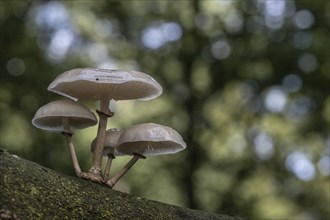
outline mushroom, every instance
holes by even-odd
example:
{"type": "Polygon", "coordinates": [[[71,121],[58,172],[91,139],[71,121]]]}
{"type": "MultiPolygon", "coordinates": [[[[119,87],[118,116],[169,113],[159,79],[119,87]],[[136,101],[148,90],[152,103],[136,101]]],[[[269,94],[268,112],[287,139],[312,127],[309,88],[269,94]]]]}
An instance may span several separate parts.
{"type": "MultiPolygon", "coordinates": [[[[105,141],[103,152],[103,156],[107,156],[108,158],[106,165],[104,176],[104,180],[106,180],[109,178],[109,174],[111,166],[112,160],[115,159],[115,156],[119,156],[123,155],[116,150],[118,140],[122,132],[118,129],[114,128],[110,129],[109,128],[106,132],[106,136],[105,141]]],[[[96,143],[96,138],[92,141],[91,146],[91,151],[94,152],[96,143]]]]}
{"type": "Polygon", "coordinates": [[[173,129],[169,127],[153,123],[145,123],[143,124],[138,124],[130,127],[123,132],[118,140],[117,151],[124,154],[129,155],[133,155],[133,158],[114,176],[105,183],[111,187],[112,187],[116,184],[119,179],[141,158],[145,159],[145,156],[153,156],[165,154],[173,154],[183,150],[187,147],[181,136],[178,132],[173,129]]]}
{"type": "Polygon", "coordinates": [[[80,69],[75,69],[65,72],[57,77],[49,86],[48,90],[68,97],[74,99],[91,99],[100,101],[100,110],[96,112],[99,114],[99,123],[95,149],[94,151],[92,164],[87,174],[87,179],[98,182],[102,181],[101,171],[102,155],[105,139],[105,134],[107,123],[107,118],[113,116],[113,112],[109,109],[109,104],[111,99],[116,100],[128,100],[133,99],[148,100],[158,97],[162,92],[162,87],[150,76],[142,72],[125,70],[112,70],[88,68],[84,68],[80,69]]]}
{"type": "Polygon", "coordinates": [[[93,126],[97,123],[97,119],[95,115],[85,106],[81,104],[71,100],[65,99],[67,100],[59,100],[51,102],[39,108],[35,114],[32,120],[32,124],[36,127],[40,129],[51,131],[60,132],[66,137],[67,146],[68,146],[72,161],[75,172],[78,177],[82,177],[82,174],[71,138],[74,129],[81,129],[93,126]]]}

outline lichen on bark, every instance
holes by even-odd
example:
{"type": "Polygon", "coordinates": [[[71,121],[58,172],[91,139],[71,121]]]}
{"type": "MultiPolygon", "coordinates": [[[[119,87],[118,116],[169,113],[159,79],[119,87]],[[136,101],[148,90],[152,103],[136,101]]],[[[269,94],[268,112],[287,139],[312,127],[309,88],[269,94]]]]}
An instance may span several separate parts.
{"type": "Polygon", "coordinates": [[[154,201],[149,200],[136,196],[116,191],[102,185],[61,174],[19,157],[11,154],[0,148],[0,210],[1,218],[24,219],[209,219],[232,220],[238,220],[243,218],[207,213],[201,211],[189,209],[154,201]]]}

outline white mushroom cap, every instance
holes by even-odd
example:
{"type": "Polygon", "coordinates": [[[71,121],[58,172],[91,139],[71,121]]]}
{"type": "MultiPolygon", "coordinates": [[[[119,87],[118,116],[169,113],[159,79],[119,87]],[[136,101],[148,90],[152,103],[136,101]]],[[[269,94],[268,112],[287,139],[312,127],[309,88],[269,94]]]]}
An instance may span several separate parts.
{"type": "Polygon", "coordinates": [[[132,126],[125,130],[120,137],[118,141],[118,145],[117,150],[121,153],[131,155],[137,153],[146,156],[152,156],[164,154],[173,154],[185,149],[186,145],[181,136],[178,132],[173,129],[169,127],[157,124],[151,123],[145,123],[132,126]]]}
{"type": "Polygon", "coordinates": [[[71,100],[59,100],[51,102],[39,108],[35,114],[32,120],[32,124],[36,127],[45,130],[61,132],[70,132],[74,129],[81,129],[89,127],[97,124],[97,119],[93,113],[85,106],[81,104],[71,100]]]}
{"type": "MultiPolygon", "coordinates": [[[[118,140],[120,136],[122,133],[123,132],[118,129],[114,128],[106,130],[106,134],[105,143],[103,151],[103,156],[108,156],[109,153],[111,153],[115,156],[121,156],[124,154],[119,153],[116,149],[116,148],[118,144],[118,140]]],[[[93,153],[95,148],[96,142],[96,138],[92,141],[91,146],[91,150],[93,153]]]]}
{"type": "Polygon", "coordinates": [[[103,98],[108,98],[116,100],[127,100],[134,99],[149,100],[158,97],[163,92],[161,85],[155,81],[152,77],[142,72],[126,70],[112,70],[88,68],[83,68],[79,69],[75,69],[65,72],[57,77],[49,86],[48,90],[73,99],[75,100],[80,99],[87,99],[100,100],[103,98]]]}

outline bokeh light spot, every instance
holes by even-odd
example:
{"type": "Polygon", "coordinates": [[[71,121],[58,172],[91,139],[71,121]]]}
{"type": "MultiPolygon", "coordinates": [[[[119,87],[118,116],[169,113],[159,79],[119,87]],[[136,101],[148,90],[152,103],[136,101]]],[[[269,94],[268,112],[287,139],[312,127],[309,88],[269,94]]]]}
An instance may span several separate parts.
{"type": "Polygon", "coordinates": [[[287,169],[295,174],[295,176],[301,180],[305,181],[309,181],[313,179],[315,175],[315,169],[314,165],[307,154],[303,152],[299,151],[295,151],[290,154],[289,155],[286,160],[285,163],[287,169]]]}
{"type": "Polygon", "coordinates": [[[307,53],[303,54],[298,58],[298,65],[301,70],[307,73],[313,72],[313,71],[317,68],[318,64],[316,57],[313,54],[307,53]]]}
{"type": "Polygon", "coordinates": [[[182,29],[180,25],[174,22],[169,22],[162,24],[158,25],[154,25],[145,29],[142,33],[142,42],[145,47],[152,49],[158,49],[160,48],[169,42],[176,41],[180,39],[182,35],[182,29]]]}
{"type": "Polygon", "coordinates": [[[283,25],[284,21],[283,21],[286,5],[284,0],[270,0],[266,1],[260,1],[261,6],[264,8],[263,13],[264,13],[265,23],[268,28],[278,30],[276,29],[280,29],[283,25]]]}
{"type": "Polygon", "coordinates": [[[288,92],[298,92],[302,87],[302,81],[300,77],[294,74],[290,74],[286,76],[285,77],[282,82],[282,85],[284,89],[288,92]]]}
{"type": "Polygon", "coordinates": [[[243,24],[243,19],[241,14],[237,11],[234,11],[228,14],[228,15],[224,17],[224,22],[226,30],[231,33],[236,33],[241,31],[243,24]]]}
{"type": "Polygon", "coordinates": [[[293,41],[293,45],[297,48],[301,49],[305,49],[309,48],[312,43],[312,38],[310,34],[302,31],[294,34],[293,41]]]}
{"type": "Polygon", "coordinates": [[[296,13],[293,18],[293,22],[297,28],[302,29],[306,29],[311,27],[314,23],[314,17],[312,13],[308,10],[301,10],[296,13]]]}
{"type": "Polygon", "coordinates": [[[330,175],[330,156],[326,155],[324,156],[320,159],[318,163],[318,167],[320,171],[323,175],[328,176],[330,175]]]}
{"type": "Polygon", "coordinates": [[[173,22],[169,22],[171,23],[167,23],[163,24],[161,28],[162,28],[165,35],[165,40],[168,41],[175,41],[180,39],[182,34],[182,30],[180,26],[177,23],[173,22]]]}
{"type": "Polygon", "coordinates": [[[229,57],[231,53],[231,48],[229,44],[225,41],[223,40],[219,40],[215,42],[212,45],[211,51],[214,58],[221,60],[225,59],[229,57]]]}
{"type": "Polygon", "coordinates": [[[274,151],[273,142],[272,138],[270,136],[263,132],[260,132],[254,139],[254,144],[256,155],[257,155],[259,159],[265,160],[269,159],[272,155],[274,151]]]}
{"type": "Polygon", "coordinates": [[[64,28],[56,31],[52,37],[51,42],[48,48],[48,54],[50,58],[57,60],[64,58],[68,51],[74,40],[74,33],[69,29],[64,28]]]}
{"type": "Polygon", "coordinates": [[[68,13],[65,7],[61,2],[57,1],[51,1],[38,7],[36,13],[35,19],[35,23],[40,27],[45,27],[45,28],[49,27],[58,28],[68,21],[68,13]]]}
{"type": "Polygon", "coordinates": [[[7,63],[7,70],[10,75],[14,76],[18,76],[24,73],[25,71],[25,63],[22,59],[16,58],[11,58],[7,63]]]}
{"type": "Polygon", "coordinates": [[[288,115],[290,119],[296,119],[300,120],[308,116],[308,115],[311,111],[312,107],[312,102],[309,97],[303,96],[302,97],[298,97],[291,101],[290,105],[288,109],[288,115]]]}
{"type": "Polygon", "coordinates": [[[284,109],[286,105],[287,101],[287,94],[281,89],[276,87],[269,90],[265,98],[265,107],[271,112],[282,112],[284,109]]]}
{"type": "Polygon", "coordinates": [[[285,1],[283,0],[269,0],[264,2],[265,4],[265,10],[268,15],[274,17],[281,17],[283,15],[285,8],[285,1]]]}

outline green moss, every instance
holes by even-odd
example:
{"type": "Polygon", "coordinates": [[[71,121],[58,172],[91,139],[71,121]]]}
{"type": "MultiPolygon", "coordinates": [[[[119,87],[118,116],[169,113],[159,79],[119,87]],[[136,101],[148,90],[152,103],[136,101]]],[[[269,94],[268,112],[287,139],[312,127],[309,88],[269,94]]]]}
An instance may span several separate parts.
{"type": "Polygon", "coordinates": [[[104,219],[223,219],[233,220],[238,218],[201,212],[200,211],[183,208],[149,200],[116,191],[105,186],[76,178],[60,174],[31,162],[10,154],[4,150],[0,150],[1,195],[0,205],[2,209],[8,210],[22,219],[42,219],[46,218],[57,219],[87,219],[91,218],[104,219]]]}

